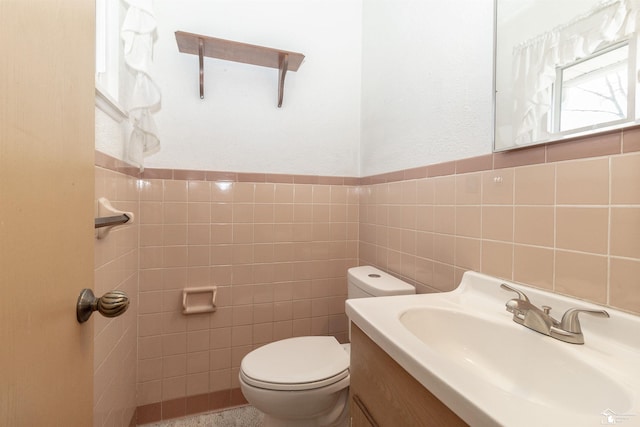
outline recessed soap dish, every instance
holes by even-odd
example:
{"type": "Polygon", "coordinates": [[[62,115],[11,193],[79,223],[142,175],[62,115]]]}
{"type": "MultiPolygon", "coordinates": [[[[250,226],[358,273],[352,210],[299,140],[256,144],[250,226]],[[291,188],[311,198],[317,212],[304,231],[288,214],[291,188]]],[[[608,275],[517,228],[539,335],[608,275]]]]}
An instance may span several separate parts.
{"type": "Polygon", "coordinates": [[[217,292],[217,286],[208,286],[206,287],[195,287],[183,289],[183,314],[192,314],[214,312],[216,311],[215,299],[217,292]]]}

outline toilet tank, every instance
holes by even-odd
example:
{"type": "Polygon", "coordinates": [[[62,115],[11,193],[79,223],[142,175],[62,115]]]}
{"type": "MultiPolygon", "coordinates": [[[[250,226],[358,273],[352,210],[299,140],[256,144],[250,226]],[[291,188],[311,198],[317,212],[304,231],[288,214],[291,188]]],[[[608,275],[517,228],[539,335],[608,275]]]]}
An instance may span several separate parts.
{"type": "Polygon", "coordinates": [[[358,298],[384,296],[401,295],[415,294],[415,287],[391,275],[371,266],[360,266],[348,269],[348,298],[358,298]]]}

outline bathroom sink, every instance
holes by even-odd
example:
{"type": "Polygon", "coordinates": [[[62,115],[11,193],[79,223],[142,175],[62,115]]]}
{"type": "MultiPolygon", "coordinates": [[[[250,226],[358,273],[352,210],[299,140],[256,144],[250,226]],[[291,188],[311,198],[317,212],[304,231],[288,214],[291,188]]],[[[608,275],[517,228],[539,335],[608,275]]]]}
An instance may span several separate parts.
{"type": "Polygon", "coordinates": [[[605,374],[580,359],[576,359],[576,353],[564,351],[562,347],[543,336],[533,337],[531,332],[504,322],[495,321],[457,311],[429,308],[413,308],[401,315],[400,322],[415,336],[436,351],[446,355],[461,369],[465,369],[483,381],[489,382],[507,393],[546,406],[558,405],[573,411],[588,411],[599,405],[604,408],[619,407],[629,408],[631,403],[628,391],[605,374]],[[526,350],[532,338],[536,343],[530,352],[526,350]],[[534,368],[544,368],[544,374],[534,368]]]}
{"type": "MultiPolygon", "coordinates": [[[[466,272],[458,288],[451,292],[353,300],[347,300],[347,314],[352,321],[408,372],[470,425],[540,426],[597,425],[617,424],[632,426],[640,424],[640,318],[607,307],[609,319],[580,317],[585,345],[566,343],[534,331],[516,323],[505,309],[505,303],[514,295],[500,288],[501,280],[474,272],[466,272]]],[[[527,293],[533,303],[553,307],[551,314],[559,318],[570,307],[603,308],[588,303],[516,284],[511,285],[527,293]]]]}

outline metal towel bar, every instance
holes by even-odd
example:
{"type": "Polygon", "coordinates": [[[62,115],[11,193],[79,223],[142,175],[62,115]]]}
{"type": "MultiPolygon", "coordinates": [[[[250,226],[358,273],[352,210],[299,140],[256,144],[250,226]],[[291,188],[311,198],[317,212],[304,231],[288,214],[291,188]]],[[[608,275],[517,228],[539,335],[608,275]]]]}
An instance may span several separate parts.
{"type": "Polygon", "coordinates": [[[129,215],[124,214],[120,214],[122,215],[95,218],[95,229],[99,228],[127,223],[130,219],[129,215]]]}

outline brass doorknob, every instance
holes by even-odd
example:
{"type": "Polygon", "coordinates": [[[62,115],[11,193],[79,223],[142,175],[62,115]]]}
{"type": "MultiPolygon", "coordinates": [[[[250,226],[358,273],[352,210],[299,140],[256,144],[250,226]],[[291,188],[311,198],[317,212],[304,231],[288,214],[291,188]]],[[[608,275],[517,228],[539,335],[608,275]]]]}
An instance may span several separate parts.
{"type": "Polygon", "coordinates": [[[91,289],[83,289],[78,299],[76,311],[78,323],[82,323],[86,322],[94,311],[99,311],[104,317],[116,317],[122,314],[128,309],[129,303],[129,299],[125,292],[116,290],[107,292],[101,298],[96,298],[91,289]]]}

